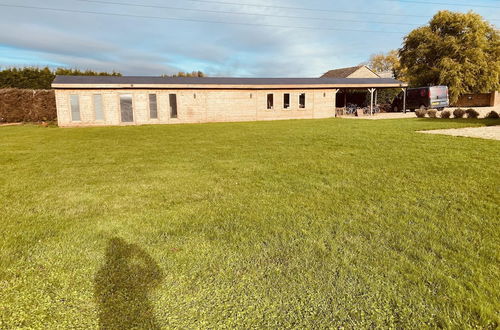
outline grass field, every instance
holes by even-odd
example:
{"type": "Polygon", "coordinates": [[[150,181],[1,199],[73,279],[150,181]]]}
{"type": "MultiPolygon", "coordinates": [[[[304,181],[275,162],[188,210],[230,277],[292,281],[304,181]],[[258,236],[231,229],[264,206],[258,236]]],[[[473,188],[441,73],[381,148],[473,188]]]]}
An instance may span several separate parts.
{"type": "Polygon", "coordinates": [[[379,327],[420,328],[424,327],[497,328],[500,322],[500,145],[499,141],[421,134],[415,130],[493,124],[489,121],[412,119],[372,121],[330,119],[318,120],[67,129],[32,126],[0,127],[0,328],[22,327],[39,328],[126,328],[234,328],[292,327],[307,328],[339,327],[354,328],[379,327]]]}

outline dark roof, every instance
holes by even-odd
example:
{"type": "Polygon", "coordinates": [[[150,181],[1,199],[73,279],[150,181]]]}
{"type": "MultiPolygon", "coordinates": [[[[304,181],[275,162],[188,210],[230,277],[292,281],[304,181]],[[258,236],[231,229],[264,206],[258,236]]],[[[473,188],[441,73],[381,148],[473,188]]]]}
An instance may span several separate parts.
{"type": "Polygon", "coordinates": [[[361,68],[365,66],[364,65],[360,65],[358,66],[350,67],[331,70],[327,72],[320,77],[324,78],[346,78],[361,68]]]}
{"type": "Polygon", "coordinates": [[[356,84],[368,85],[373,84],[405,84],[397,80],[390,78],[238,78],[216,77],[158,77],[136,76],[57,76],[52,84],[63,85],[108,85],[116,84],[121,85],[125,84],[136,85],[155,85],[159,84],[170,85],[331,85],[341,85],[345,84],[349,85],[356,84]]]}

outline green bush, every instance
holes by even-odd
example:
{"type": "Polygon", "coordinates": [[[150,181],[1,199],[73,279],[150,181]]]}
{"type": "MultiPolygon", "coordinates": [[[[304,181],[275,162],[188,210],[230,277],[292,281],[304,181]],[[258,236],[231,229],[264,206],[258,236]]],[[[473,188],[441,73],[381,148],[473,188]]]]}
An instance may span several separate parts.
{"type": "Polygon", "coordinates": [[[454,110],[453,113],[454,118],[463,118],[465,114],[465,111],[463,110],[464,109],[458,108],[454,110]]]}
{"type": "Polygon", "coordinates": [[[427,110],[423,109],[419,109],[415,110],[415,113],[418,118],[424,118],[427,113],[427,110]]]}
{"type": "Polygon", "coordinates": [[[427,113],[430,119],[431,118],[437,118],[437,110],[433,109],[429,109],[427,112],[427,113]]]}
{"type": "Polygon", "coordinates": [[[490,111],[486,116],[485,118],[490,119],[498,119],[500,118],[499,114],[495,111],[490,111]]]}
{"type": "Polygon", "coordinates": [[[451,114],[451,112],[447,110],[445,110],[441,112],[441,118],[447,119],[450,118],[451,114]]]}
{"type": "Polygon", "coordinates": [[[478,112],[474,109],[470,108],[465,111],[467,115],[467,118],[470,118],[475,119],[479,117],[479,112],[478,112]]]}

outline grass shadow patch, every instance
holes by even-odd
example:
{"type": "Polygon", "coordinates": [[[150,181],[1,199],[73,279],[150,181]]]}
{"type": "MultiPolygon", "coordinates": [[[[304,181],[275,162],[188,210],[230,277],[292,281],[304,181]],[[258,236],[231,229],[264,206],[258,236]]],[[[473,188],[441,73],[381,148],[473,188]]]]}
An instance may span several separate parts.
{"type": "Polygon", "coordinates": [[[104,329],[113,329],[136,328],[159,329],[154,313],[154,308],[149,298],[149,294],[159,285],[163,277],[161,270],[149,254],[135,244],[130,244],[120,238],[115,237],[109,239],[106,251],[105,262],[95,276],[95,297],[97,301],[99,310],[99,328],[104,329]]]}

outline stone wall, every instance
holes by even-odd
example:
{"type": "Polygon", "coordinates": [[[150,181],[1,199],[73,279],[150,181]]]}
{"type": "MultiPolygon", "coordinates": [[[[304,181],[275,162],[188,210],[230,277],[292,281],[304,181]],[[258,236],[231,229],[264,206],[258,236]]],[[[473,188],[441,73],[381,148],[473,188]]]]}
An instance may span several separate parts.
{"type": "Polygon", "coordinates": [[[380,78],[380,76],[379,76],[365,66],[362,66],[354,72],[347,77],[350,78],[380,78]]]}
{"type": "Polygon", "coordinates": [[[224,90],[220,89],[208,90],[193,89],[185,90],[156,90],[116,89],[94,90],[84,89],[70,90],[56,89],[56,96],[58,122],[60,126],[91,126],[189,123],[268,120],[289,119],[324,118],[335,116],[335,89],[281,90],[224,90]],[[120,108],[120,94],[132,94],[134,121],[130,123],[121,123],[120,108]],[[80,115],[80,121],[73,121],[71,117],[70,95],[79,95],[80,115]],[[99,121],[95,120],[95,112],[93,101],[93,94],[101,94],[104,116],[104,120],[99,121]],[[149,94],[157,94],[158,118],[153,120],[149,114],[149,94]],[[170,111],[169,94],[177,94],[177,118],[171,118],[170,111]],[[290,105],[289,109],[284,109],[283,102],[285,92],[290,94],[290,105]],[[306,94],[305,108],[299,108],[299,96],[302,92],[306,94]],[[274,103],[272,109],[267,109],[267,94],[273,94],[274,103]]]}

